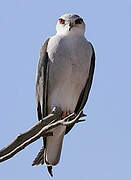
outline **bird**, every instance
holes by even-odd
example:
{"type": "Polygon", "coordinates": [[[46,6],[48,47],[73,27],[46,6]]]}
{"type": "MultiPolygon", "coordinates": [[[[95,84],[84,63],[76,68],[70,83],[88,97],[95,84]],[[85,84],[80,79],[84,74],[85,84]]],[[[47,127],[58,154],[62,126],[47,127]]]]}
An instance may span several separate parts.
{"type": "MultiPolygon", "coordinates": [[[[56,35],[53,36],[46,39],[41,48],[38,64],[36,78],[36,105],[38,117],[38,121],[42,119],[46,116],[51,113],[53,107],[59,107],[62,111],[61,119],[72,113],[78,114],[84,107],[87,101],[91,87],[92,83],[95,65],[95,53],[93,45],[85,38],[85,24],[83,19],[79,15],[75,14],[63,14],[58,20],[56,27],[56,35]]],[[[52,170],[52,166],[56,166],[60,159],[61,152],[63,140],[65,135],[72,129],[73,125],[67,126],[60,125],[52,129],[53,135],[43,139],[44,144],[42,148],[38,154],[32,165],[45,164],[51,176],[53,176],[52,170]]]]}

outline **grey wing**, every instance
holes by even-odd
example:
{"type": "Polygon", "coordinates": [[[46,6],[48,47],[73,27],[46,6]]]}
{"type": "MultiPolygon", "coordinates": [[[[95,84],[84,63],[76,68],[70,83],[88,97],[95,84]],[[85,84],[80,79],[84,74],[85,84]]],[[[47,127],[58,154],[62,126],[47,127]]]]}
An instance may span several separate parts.
{"type": "Polygon", "coordinates": [[[47,52],[46,52],[49,39],[50,38],[48,38],[43,45],[41,49],[40,56],[38,63],[38,66],[36,80],[36,105],[38,117],[39,121],[40,120],[47,115],[47,101],[48,91],[47,87],[49,86],[47,86],[48,80],[48,56],[47,52]]]}
{"type": "MultiPolygon", "coordinates": [[[[84,107],[87,101],[91,87],[93,78],[94,71],[95,65],[95,52],[92,44],[90,42],[90,44],[92,48],[92,52],[91,63],[89,73],[88,80],[87,78],[86,84],[80,95],[75,109],[75,113],[78,114],[84,107]]],[[[74,125],[70,126],[69,125],[66,129],[66,134],[69,132],[74,125]]]]}
{"type": "Polygon", "coordinates": [[[88,80],[87,78],[86,84],[80,95],[77,105],[75,109],[75,113],[77,113],[83,109],[87,101],[91,87],[93,78],[94,71],[95,65],[95,54],[94,49],[91,43],[90,43],[92,48],[92,52],[91,63],[89,73],[88,80]]]}
{"type": "MultiPolygon", "coordinates": [[[[40,56],[38,63],[37,73],[36,78],[36,105],[38,117],[38,120],[40,120],[47,115],[47,107],[48,89],[48,66],[49,62],[48,58],[47,47],[49,39],[50,38],[48,38],[43,45],[41,49],[40,56]]],[[[44,153],[45,143],[43,148],[42,146],[42,148],[35,159],[32,164],[34,167],[34,165],[43,164],[44,162],[44,153]]]]}

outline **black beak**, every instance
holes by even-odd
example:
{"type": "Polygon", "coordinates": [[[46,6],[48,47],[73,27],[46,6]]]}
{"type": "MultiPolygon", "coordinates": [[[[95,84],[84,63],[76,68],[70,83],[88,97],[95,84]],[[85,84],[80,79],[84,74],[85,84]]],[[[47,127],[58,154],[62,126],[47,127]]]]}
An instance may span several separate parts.
{"type": "Polygon", "coordinates": [[[69,24],[69,32],[73,26],[71,22],[69,24]]]}

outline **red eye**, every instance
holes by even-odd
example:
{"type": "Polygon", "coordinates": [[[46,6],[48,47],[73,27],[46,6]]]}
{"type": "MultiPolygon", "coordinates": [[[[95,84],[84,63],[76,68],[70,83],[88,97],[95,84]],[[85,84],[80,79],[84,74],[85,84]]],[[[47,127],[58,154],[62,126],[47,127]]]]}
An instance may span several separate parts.
{"type": "Polygon", "coordinates": [[[84,19],[78,18],[80,19],[75,20],[75,24],[82,24],[83,20],[84,19]]]}
{"type": "Polygon", "coordinates": [[[61,24],[65,24],[65,20],[61,19],[59,19],[59,23],[61,24]]]}

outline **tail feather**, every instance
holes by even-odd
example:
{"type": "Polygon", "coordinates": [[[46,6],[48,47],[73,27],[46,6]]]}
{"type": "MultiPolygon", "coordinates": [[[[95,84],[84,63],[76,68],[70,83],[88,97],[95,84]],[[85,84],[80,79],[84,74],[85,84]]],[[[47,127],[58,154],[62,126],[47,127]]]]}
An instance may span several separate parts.
{"type": "Polygon", "coordinates": [[[61,125],[57,127],[51,130],[53,130],[53,136],[50,136],[46,138],[46,142],[45,155],[45,164],[48,166],[53,166],[57,165],[60,159],[61,151],[63,142],[64,134],[65,136],[66,126],[63,126],[61,125]]]}
{"type": "Polygon", "coordinates": [[[43,164],[44,164],[44,162],[47,167],[48,171],[51,176],[53,176],[52,170],[52,166],[56,166],[54,165],[58,164],[60,158],[62,146],[63,140],[65,134],[66,128],[66,127],[61,125],[57,127],[53,129],[52,128],[53,134],[53,136],[46,137],[44,140],[44,147],[43,145],[40,151],[35,159],[32,164],[32,166],[37,165],[43,164]]]}
{"type": "Polygon", "coordinates": [[[53,177],[52,166],[47,166],[48,171],[51,176],[53,177]]]}

